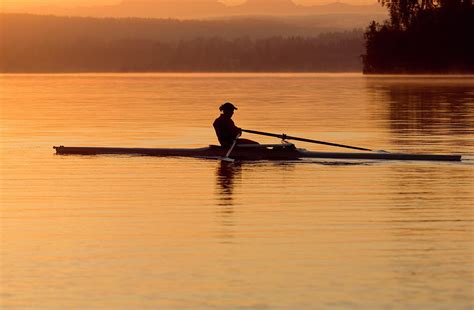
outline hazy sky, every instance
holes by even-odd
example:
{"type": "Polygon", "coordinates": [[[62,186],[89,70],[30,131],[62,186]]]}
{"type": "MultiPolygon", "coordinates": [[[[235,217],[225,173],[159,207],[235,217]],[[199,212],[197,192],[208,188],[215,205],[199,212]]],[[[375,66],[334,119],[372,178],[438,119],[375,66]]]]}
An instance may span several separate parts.
{"type": "MultiPolygon", "coordinates": [[[[121,2],[121,0],[0,0],[2,10],[3,9],[10,9],[19,8],[40,6],[45,5],[49,5],[53,4],[65,7],[84,6],[91,6],[107,4],[112,4],[121,2]]],[[[352,4],[362,4],[375,3],[376,0],[310,0],[293,0],[293,2],[303,5],[320,4],[330,3],[335,2],[342,2],[352,4]]],[[[219,1],[231,5],[241,3],[246,1],[244,0],[221,0],[219,1]]],[[[273,0],[267,0],[271,2],[273,0]]]]}

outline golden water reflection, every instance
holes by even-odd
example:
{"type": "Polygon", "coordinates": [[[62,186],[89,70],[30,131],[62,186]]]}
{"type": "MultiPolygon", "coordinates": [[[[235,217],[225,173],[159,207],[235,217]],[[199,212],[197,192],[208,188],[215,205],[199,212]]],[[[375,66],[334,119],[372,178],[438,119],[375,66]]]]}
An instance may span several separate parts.
{"type": "Polygon", "coordinates": [[[373,116],[387,120],[387,124],[393,134],[393,144],[420,145],[430,145],[435,146],[441,144],[445,146],[447,142],[452,148],[465,148],[474,149],[473,139],[464,139],[463,136],[471,137],[474,133],[474,95],[472,78],[463,76],[451,78],[395,77],[369,78],[367,82],[368,90],[375,104],[385,105],[386,109],[380,109],[380,113],[373,116]]]}
{"type": "MultiPolygon", "coordinates": [[[[73,309],[196,309],[275,308],[288,309],[357,308],[466,309],[472,306],[473,248],[474,157],[459,163],[304,160],[291,162],[224,163],[215,160],[129,156],[55,156],[52,145],[167,147],[192,147],[216,143],[211,125],[222,101],[233,100],[239,108],[235,122],[242,127],[380,149],[473,154],[473,81],[468,79],[403,79],[367,78],[356,74],[338,75],[238,75],[52,75],[0,76],[0,294],[0,308],[73,309]]],[[[308,149],[324,149],[315,145],[297,144],[308,149]]],[[[276,142],[262,137],[261,142],[276,142]]]]}

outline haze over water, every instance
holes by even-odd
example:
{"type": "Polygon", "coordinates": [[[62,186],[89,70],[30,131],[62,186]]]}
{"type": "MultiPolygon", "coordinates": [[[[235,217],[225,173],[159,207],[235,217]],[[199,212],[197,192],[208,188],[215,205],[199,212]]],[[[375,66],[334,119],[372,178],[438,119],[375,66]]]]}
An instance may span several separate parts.
{"type": "MultiPolygon", "coordinates": [[[[0,75],[0,307],[7,309],[293,309],[347,308],[380,309],[469,309],[473,308],[474,79],[470,77],[367,77],[355,74],[73,74],[69,75],[0,75]],[[287,162],[250,162],[227,164],[215,160],[129,156],[55,156],[53,146],[194,147],[217,143],[212,125],[222,102],[231,101],[240,108],[233,117],[240,127],[390,151],[465,154],[462,163],[306,160],[287,162]]],[[[299,142],[298,146],[313,150],[338,150],[299,142]]],[[[275,139],[244,135],[262,142],[279,143],[275,139]]]]}

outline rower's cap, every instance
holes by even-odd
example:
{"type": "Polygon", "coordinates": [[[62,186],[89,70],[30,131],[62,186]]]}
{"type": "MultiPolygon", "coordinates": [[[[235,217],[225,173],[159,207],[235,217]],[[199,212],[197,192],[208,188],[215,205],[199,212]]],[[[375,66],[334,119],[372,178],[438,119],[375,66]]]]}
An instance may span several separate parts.
{"type": "Polygon", "coordinates": [[[227,102],[223,104],[219,107],[220,112],[221,111],[228,110],[235,110],[239,109],[232,104],[233,103],[227,102]]]}

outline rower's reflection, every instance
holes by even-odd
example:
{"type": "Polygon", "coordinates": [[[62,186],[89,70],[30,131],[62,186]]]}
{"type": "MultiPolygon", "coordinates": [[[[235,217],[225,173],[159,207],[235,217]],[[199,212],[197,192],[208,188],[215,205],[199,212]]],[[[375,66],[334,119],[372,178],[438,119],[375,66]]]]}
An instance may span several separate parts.
{"type": "Polygon", "coordinates": [[[218,237],[221,243],[226,244],[233,244],[235,225],[235,213],[233,199],[236,176],[240,180],[241,172],[241,163],[221,161],[217,164],[216,174],[217,196],[217,213],[219,222],[221,228],[218,233],[218,237]]]}
{"type": "Polygon", "coordinates": [[[236,177],[240,178],[241,174],[241,163],[236,162],[232,162],[220,161],[216,171],[216,177],[218,192],[218,204],[224,206],[232,206],[233,202],[234,182],[236,177]]]}

